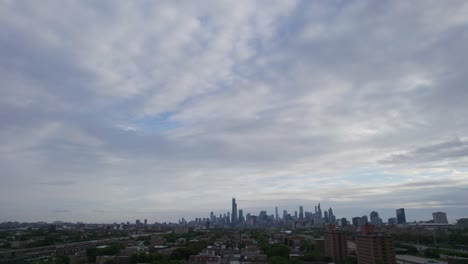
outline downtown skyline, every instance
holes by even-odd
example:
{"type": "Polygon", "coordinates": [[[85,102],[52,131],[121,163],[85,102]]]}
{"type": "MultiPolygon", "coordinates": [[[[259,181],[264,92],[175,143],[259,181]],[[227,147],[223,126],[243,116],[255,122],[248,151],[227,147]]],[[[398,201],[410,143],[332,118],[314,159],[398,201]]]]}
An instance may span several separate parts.
{"type": "Polygon", "coordinates": [[[375,211],[384,219],[394,216],[395,209],[405,208],[407,221],[431,219],[433,212],[446,212],[450,222],[468,215],[466,196],[468,188],[468,53],[468,2],[464,1],[362,1],[179,1],[107,1],[93,2],[71,1],[0,1],[0,214],[0,221],[50,221],[119,222],[143,217],[153,222],[174,221],[180,218],[207,217],[211,211],[218,212],[231,208],[230,200],[234,195],[244,215],[262,210],[275,215],[275,207],[294,212],[301,204],[309,212],[318,201],[349,219],[375,211]]]}

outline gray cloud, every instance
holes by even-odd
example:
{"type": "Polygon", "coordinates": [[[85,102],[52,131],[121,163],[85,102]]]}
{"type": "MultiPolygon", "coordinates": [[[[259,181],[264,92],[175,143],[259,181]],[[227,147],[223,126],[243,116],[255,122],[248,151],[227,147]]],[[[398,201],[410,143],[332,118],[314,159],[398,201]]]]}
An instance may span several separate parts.
{"type": "Polygon", "coordinates": [[[468,141],[464,139],[457,138],[435,144],[420,147],[402,154],[398,154],[392,155],[386,159],[382,161],[383,163],[396,164],[405,164],[426,163],[430,163],[448,161],[462,161],[466,164],[466,159],[468,156],[468,141]]]}
{"type": "Polygon", "coordinates": [[[40,184],[48,185],[53,186],[66,186],[74,184],[76,182],[69,180],[54,180],[56,181],[41,182],[40,184]]]}
{"type": "Polygon", "coordinates": [[[111,2],[87,3],[70,1],[65,4],[49,1],[38,3],[5,1],[0,4],[0,93],[0,207],[11,220],[57,219],[52,213],[56,208],[73,208],[65,220],[106,221],[127,220],[143,214],[150,220],[174,220],[178,217],[206,214],[211,210],[227,210],[232,194],[252,208],[277,204],[286,208],[322,200],[344,210],[357,200],[362,207],[371,208],[380,200],[386,211],[391,206],[458,208],[457,215],[468,213],[468,207],[455,203],[462,193],[456,186],[466,186],[466,133],[468,129],[466,97],[468,24],[466,1],[384,2],[363,1],[338,3],[303,1],[234,2],[111,2]]]}

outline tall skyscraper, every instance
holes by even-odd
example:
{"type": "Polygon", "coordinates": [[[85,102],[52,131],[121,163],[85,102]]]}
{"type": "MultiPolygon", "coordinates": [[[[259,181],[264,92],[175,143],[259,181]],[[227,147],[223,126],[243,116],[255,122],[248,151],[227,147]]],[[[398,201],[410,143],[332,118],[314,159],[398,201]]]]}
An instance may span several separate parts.
{"type": "Polygon", "coordinates": [[[299,219],[302,220],[303,220],[304,216],[303,206],[299,206],[299,219]]]}
{"type": "Polygon", "coordinates": [[[278,207],[275,207],[275,213],[276,221],[279,221],[278,207]]]}
{"type": "Polygon", "coordinates": [[[347,227],[347,220],[344,216],[342,219],[341,217],[341,226],[343,227],[347,227]]]}
{"type": "Polygon", "coordinates": [[[231,219],[231,223],[234,227],[237,223],[238,217],[237,213],[238,215],[237,208],[237,204],[235,198],[232,198],[232,208],[231,219]]]}
{"type": "Polygon", "coordinates": [[[401,224],[406,223],[406,219],[405,212],[404,208],[399,208],[401,209],[397,209],[396,212],[397,220],[397,224],[401,224]]]}
{"type": "Polygon", "coordinates": [[[382,224],[382,220],[379,216],[377,212],[373,211],[370,213],[370,217],[371,223],[375,226],[380,227],[382,224]]]}
{"type": "Polygon", "coordinates": [[[241,208],[239,211],[239,216],[238,223],[242,224],[243,222],[244,224],[245,220],[243,215],[243,211],[241,208]]]}
{"type": "Polygon", "coordinates": [[[336,262],[340,262],[344,260],[347,256],[347,243],[346,234],[341,231],[335,230],[334,225],[329,225],[327,230],[324,234],[325,251],[325,255],[330,257],[336,262]]]}
{"type": "Polygon", "coordinates": [[[358,264],[373,264],[378,263],[391,264],[395,264],[396,262],[395,250],[393,241],[390,237],[385,235],[381,233],[374,233],[374,225],[364,225],[362,228],[362,234],[356,237],[356,251],[358,259],[358,264]]]}
{"type": "Polygon", "coordinates": [[[323,220],[325,224],[329,224],[329,220],[328,211],[327,212],[325,209],[324,214],[323,220]]]}
{"type": "Polygon", "coordinates": [[[319,202],[318,206],[315,207],[315,211],[316,215],[317,215],[321,218],[322,217],[322,213],[320,205],[320,204],[319,202]]]}
{"type": "Polygon", "coordinates": [[[367,215],[363,215],[365,216],[362,216],[362,220],[365,224],[369,223],[367,215]]]}
{"type": "Polygon", "coordinates": [[[442,212],[434,212],[433,215],[433,219],[434,223],[436,223],[447,224],[448,222],[447,218],[446,213],[442,212]]]}
{"type": "Polygon", "coordinates": [[[360,217],[353,217],[351,222],[353,223],[351,224],[355,227],[359,227],[359,223],[360,217]]]}

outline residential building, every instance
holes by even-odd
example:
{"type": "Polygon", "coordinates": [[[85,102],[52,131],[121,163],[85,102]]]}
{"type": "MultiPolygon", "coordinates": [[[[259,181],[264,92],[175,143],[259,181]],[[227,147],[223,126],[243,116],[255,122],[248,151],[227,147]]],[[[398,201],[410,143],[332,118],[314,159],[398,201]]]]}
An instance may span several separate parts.
{"type": "Polygon", "coordinates": [[[396,264],[395,248],[392,238],[382,233],[378,233],[374,232],[374,226],[366,224],[362,228],[362,234],[356,237],[356,251],[359,264],[373,264],[377,263],[388,264],[396,264]]]}
{"type": "Polygon", "coordinates": [[[331,257],[335,262],[343,261],[347,256],[347,243],[346,234],[340,230],[336,230],[334,225],[329,225],[327,230],[324,234],[325,251],[325,255],[331,257]]]}

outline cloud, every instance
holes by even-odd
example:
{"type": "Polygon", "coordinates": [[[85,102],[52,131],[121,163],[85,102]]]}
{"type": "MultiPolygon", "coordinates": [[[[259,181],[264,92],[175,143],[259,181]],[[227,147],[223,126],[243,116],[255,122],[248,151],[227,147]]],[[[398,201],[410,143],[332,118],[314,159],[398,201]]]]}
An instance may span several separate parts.
{"type": "Polygon", "coordinates": [[[440,143],[423,146],[407,152],[402,154],[395,154],[382,161],[383,163],[392,164],[406,164],[429,163],[451,162],[455,161],[460,162],[466,162],[466,158],[468,157],[468,141],[464,139],[457,138],[445,141],[440,143]]]}
{"type": "Polygon", "coordinates": [[[75,1],[59,4],[53,1],[34,3],[5,1],[0,4],[0,93],[0,207],[11,220],[57,219],[55,215],[45,214],[59,208],[73,208],[65,220],[104,221],[125,221],[135,217],[174,221],[176,217],[201,216],[212,210],[228,211],[231,195],[245,202],[246,210],[278,205],[291,210],[301,203],[314,204],[322,200],[350,215],[354,213],[346,210],[359,202],[359,212],[379,206],[391,213],[390,207],[445,207],[467,213],[467,207],[454,202],[462,196],[458,186],[466,186],[466,133],[468,129],[466,100],[468,23],[466,1],[386,2],[245,1],[227,2],[110,2],[86,3],[75,1]]]}
{"type": "Polygon", "coordinates": [[[66,186],[74,184],[75,182],[68,180],[57,180],[55,181],[41,182],[40,184],[48,185],[53,186],[66,186]]]}

